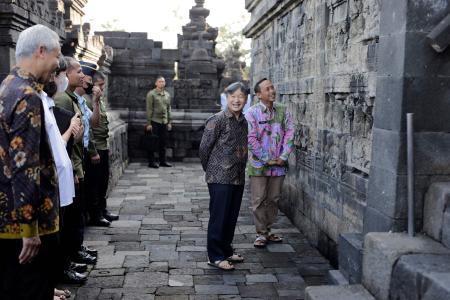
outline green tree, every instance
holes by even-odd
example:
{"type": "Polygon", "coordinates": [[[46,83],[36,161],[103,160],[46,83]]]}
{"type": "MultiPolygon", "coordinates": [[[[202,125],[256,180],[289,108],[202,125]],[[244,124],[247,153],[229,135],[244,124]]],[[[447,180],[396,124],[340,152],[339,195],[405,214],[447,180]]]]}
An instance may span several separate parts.
{"type": "MultiPolygon", "coordinates": [[[[219,28],[219,34],[217,39],[216,52],[218,56],[222,57],[225,61],[227,69],[233,68],[234,70],[236,67],[237,61],[245,62],[244,66],[242,69],[244,79],[248,79],[249,70],[250,62],[250,49],[249,44],[247,40],[240,30],[238,31],[232,29],[230,25],[226,25],[219,28]]],[[[225,74],[228,76],[231,74],[225,74]]]]}

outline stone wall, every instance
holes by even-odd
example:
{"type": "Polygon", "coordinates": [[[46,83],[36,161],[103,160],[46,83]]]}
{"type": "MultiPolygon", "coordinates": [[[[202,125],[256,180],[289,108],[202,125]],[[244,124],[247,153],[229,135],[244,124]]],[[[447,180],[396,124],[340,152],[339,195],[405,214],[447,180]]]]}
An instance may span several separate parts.
{"type": "Polygon", "coordinates": [[[165,49],[162,48],[162,42],[152,40],[147,38],[147,33],[143,32],[115,32],[105,31],[94,33],[103,37],[105,44],[112,48],[114,55],[114,60],[110,67],[111,73],[108,82],[108,104],[110,108],[120,114],[121,118],[127,122],[128,128],[128,154],[134,159],[141,159],[146,156],[139,148],[139,138],[143,134],[146,121],[146,117],[145,113],[146,107],[145,101],[146,95],[153,88],[157,76],[161,75],[165,77],[168,91],[173,95],[173,79],[175,75],[175,70],[174,65],[178,52],[177,50],[165,49]]]}
{"type": "Polygon", "coordinates": [[[0,81],[9,73],[11,68],[15,63],[15,46],[20,32],[29,27],[36,24],[42,24],[52,29],[60,36],[61,40],[65,39],[65,33],[64,2],[61,0],[41,0],[37,1],[21,0],[16,1],[10,0],[0,0],[0,81]]]}
{"type": "MultiPolygon", "coordinates": [[[[15,47],[20,32],[27,28],[36,24],[42,24],[54,30],[60,37],[62,44],[62,55],[70,56],[97,64],[106,75],[110,74],[110,67],[112,60],[112,51],[103,43],[103,37],[90,34],[90,25],[82,22],[83,10],[88,0],[0,0],[0,82],[8,74],[11,68],[15,63],[15,47]]],[[[110,112],[110,136],[109,140],[111,169],[110,187],[115,185],[128,161],[127,140],[127,125],[119,118],[117,113],[110,112]]]]}
{"type": "Polygon", "coordinates": [[[289,160],[289,173],[286,179],[283,200],[280,206],[318,248],[336,262],[336,245],[340,232],[362,232],[371,158],[373,113],[376,93],[377,59],[380,8],[378,0],[357,1],[327,0],[281,1],[268,0],[258,1],[246,0],[246,7],[253,15],[244,32],[252,40],[251,82],[255,82],[264,77],[271,78],[278,92],[278,101],[285,103],[292,115],[296,125],[295,149],[289,160]]]}

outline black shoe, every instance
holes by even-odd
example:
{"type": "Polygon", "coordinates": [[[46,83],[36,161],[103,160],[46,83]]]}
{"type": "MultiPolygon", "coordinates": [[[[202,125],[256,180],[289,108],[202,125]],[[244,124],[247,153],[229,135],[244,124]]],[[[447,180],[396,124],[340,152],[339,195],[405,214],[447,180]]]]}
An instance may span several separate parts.
{"type": "Polygon", "coordinates": [[[162,162],[161,164],[160,162],[160,167],[172,167],[172,165],[170,163],[166,162],[162,162]]]}
{"type": "Polygon", "coordinates": [[[83,273],[87,271],[87,266],[86,264],[82,264],[73,262],[71,262],[69,268],[69,269],[74,271],[78,273],[83,273]]]}
{"type": "Polygon", "coordinates": [[[78,251],[76,255],[72,259],[73,261],[77,263],[92,264],[92,265],[96,264],[97,259],[96,257],[91,255],[84,251],[78,251]]]}
{"type": "Polygon", "coordinates": [[[110,222],[115,221],[119,219],[119,216],[115,214],[111,213],[108,211],[106,211],[103,216],[104,216],[104,218],[110,222]]]}
{"type": "Polygon", "coordinates": [[[93,248],[89,248],[88,246],[82,245],[81,248],[82,251],[86,252],[91,255],[95,257],[97,257],[98,252],[97,250],[93,248]]]}
{"type": "Polygon", "coordinates": [[[82,284],[86,282],[87,278],[85,275],[76,272],[76,271],[68,269],[70,270],[64,270],[62,277],[61,276],[61,281],[62,283],[75,284],[82,284]]]}
{"type": "Polygon", "coordinates": [[[157,163],[153,162],[154,163],[149,163],[148,166],[150,168],[157,168],[155,169],[159,168],[159,165],[157,163]]]}
{"type": "Polygon", "coordinates": [[[102,217],[98,217],[100,218],[95,218],[90,220],[89,223],[89,225],[93,226],[104,227],[108,227],[112,224],[108,220],[102,217]]]}

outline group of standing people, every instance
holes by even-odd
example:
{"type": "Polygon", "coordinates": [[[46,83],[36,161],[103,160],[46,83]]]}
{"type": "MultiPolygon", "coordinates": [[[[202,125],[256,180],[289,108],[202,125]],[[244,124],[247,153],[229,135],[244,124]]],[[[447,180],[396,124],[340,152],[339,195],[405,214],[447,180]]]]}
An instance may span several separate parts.
{"type": "Polygon", "coordinates": [[[210,203],[209,208],[210,216],[207,237],[208,264],[223,270],[232,270],[236,267],[232,264],[244,261],[244,257],[233,250],[232,243],[244,191],[246,168],[250,179],[251,205],[256,231],[255,247],[264,248],[270,242],[281,243],[283,238],[271,232],[272,226],[275,222],[278,212],[278,201],[281,197],[282,187],[287,168],[287,159],[293,148],[294,129],[291,117],[284,105],[276,102],[276,92],[273,84],[268,78],[263,78],[256,83],[254,88],[255,94],[259,101],[248,109],[244,115],[244,108],[248,100],[249,90],[243,83],[237,82],[230,85],[225,89],[226,99],[226,107],[220,112],[212,116],[206,122],[199,153],[210,195],[210,203]]]}
{"type": "Polygon", "coordinates": [[[61,56],[59,37],[55,32],[42,25],[35,25],[20,33],[16,46],[16,65],[0,85],[0,247],[2,251],[0,258],[0,294],[2,299],[65,299],[71,292],[54,289],[58,282],[83,283],[86,279],[87,264],[96,264],[97,251],[83,245],[84,228],[86,224],[98,226],[109,226],[111,221],[117,220],[118,216],[106,211],[106,193],[109,179],[108,120],[103,95],[105,77],[93,64],[61,56]]]}

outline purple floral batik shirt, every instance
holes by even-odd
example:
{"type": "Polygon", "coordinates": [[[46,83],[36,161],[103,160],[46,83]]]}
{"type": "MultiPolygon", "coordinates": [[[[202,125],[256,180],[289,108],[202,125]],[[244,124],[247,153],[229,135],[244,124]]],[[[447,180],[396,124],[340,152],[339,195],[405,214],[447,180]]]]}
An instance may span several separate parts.
{"type": "Polygon", "coordinates": [[[268,109],[264,104],[260,102],[250,108],[246,114],[246,118],[248,123],[248,143],[249,157],[247,166],[248,176],[282,176],[286,175],[287,167],[283,166],[272,166],[266,165],[270,160],[274,160],[280,158],[286,162],[293,149],[294,127],[291,117],[287,110],[286,106],[275,102],[273,106],[273,110],[268,109]]]}

